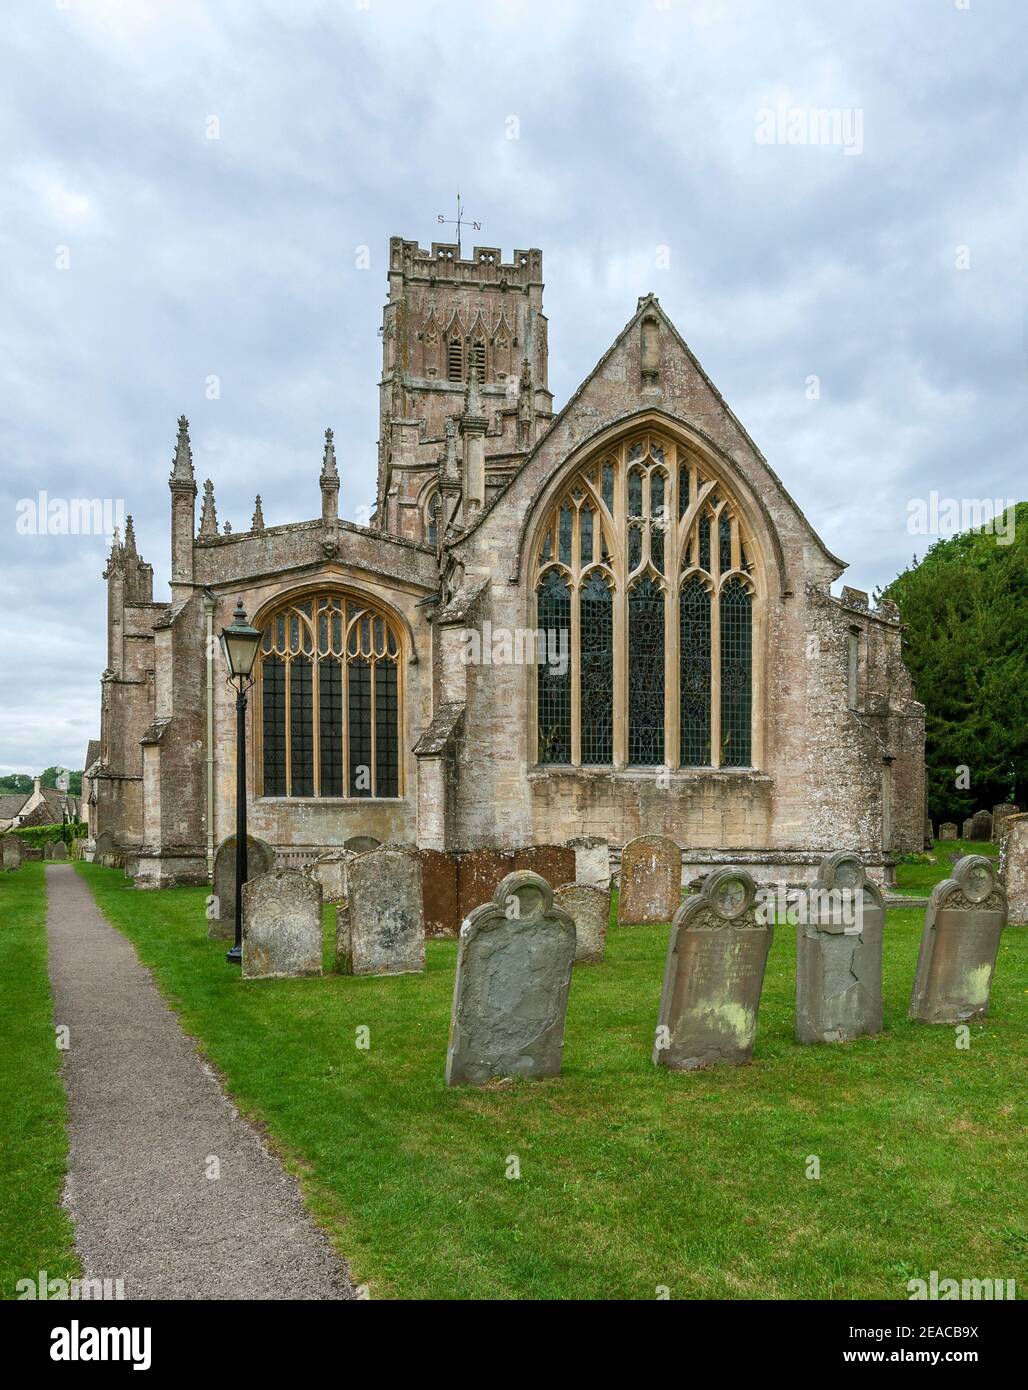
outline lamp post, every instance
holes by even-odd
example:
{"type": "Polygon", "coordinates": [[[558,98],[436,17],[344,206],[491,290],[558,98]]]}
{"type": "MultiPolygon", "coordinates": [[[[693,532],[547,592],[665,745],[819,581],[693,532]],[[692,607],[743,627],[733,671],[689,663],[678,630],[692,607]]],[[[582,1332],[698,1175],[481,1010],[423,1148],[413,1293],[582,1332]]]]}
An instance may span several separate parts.
{"type": "Polygon", "coordinates": [[[247,616],[240,597],[234,612],[232,625],[221,630],[220,641],[228,672],[228,681],[236,691],[237,747],[236,834],[236,876],[234,944],[225,955],[228,962],[241,963],[242,949],[242,888],[247,879],[246,755],[245,722],[248,690],[252,684],[252,671],[262,633],[248,625],[247,616]]]}

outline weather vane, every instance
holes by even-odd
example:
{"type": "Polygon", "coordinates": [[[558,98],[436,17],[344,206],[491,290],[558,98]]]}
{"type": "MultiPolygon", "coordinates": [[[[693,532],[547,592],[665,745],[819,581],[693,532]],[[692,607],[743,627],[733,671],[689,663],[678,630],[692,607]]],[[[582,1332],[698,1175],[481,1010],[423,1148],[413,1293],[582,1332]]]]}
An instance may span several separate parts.
{"type": "MultiPolygon", "coordinates": [[[[461,238],[461,231],[462,225],[467,225],[463,218],[463,205],[458,191],[457,198],[457,219],[447,219],[441,214],[437,216],[438,223],[445,225],[455,225],[457,232],[458,259],[462,259],[461,238]]],[[[469,224],[475,232],[481,230],[481,222],[473,221],[469,224]]]]}

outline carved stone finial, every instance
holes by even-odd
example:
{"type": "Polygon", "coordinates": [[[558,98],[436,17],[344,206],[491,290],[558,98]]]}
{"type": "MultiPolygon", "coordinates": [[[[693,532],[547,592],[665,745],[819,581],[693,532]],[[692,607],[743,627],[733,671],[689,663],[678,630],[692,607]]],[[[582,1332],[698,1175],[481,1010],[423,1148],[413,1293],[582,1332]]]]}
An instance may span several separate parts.
{"type": "Polygon", "coordinates": [[[232,533],[232,529],[231,524],[227,519],[223,526],[223,534],[228,535],[232,533]]]}
{"type": "Polygon", "coordinates": [[[218,527],[213,485],[212,480],[206,479],[204,485],[204,492],[199,530],[197,535],[205,537],[218,536],[218,527]]]}
{"type": "Polygon", "coordinates": [[[189,433],[189,423],[185,415],[181,415],[178,420],[178,431],[176,445],[172,463],[171,482],[181,482],[194,483],[193,463],[189,433]]]}
{"type": "Polygon", "coordinates": [[[334,443],[334,431],[328,427],[325,432],[325,441],[321,476],[322,480],[338,478],[338,474],[334,443]]]}
{"type": "Polygon", "coordinates": [[[467,419],[480,420],[483,416],[483,406],[477,366],[472,365],[465,395],[464,414],[467,419]]]}
{"type": "Polygon", "coordinates": [[[136,541],[132,515],[127,515],[126,520],[124,550],[126,554],[135,557],[137,553],[136,541]]]}
{"type": "Polygon", "coordinates": [[[255,499],[255,507],[252,518],[250,530],[254,532],[262,532],[266,529],[262,509],[262,505],[261,496],[258,494],[255,499]]]}

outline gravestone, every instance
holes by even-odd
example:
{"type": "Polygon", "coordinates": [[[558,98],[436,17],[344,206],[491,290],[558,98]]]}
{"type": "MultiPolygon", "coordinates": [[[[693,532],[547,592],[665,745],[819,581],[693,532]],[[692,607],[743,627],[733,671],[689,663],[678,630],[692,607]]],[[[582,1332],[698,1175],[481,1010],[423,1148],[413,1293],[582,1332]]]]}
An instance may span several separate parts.
{"type": "Polygon", "coordinates": [[[327,852],[313,861],[310,872],[321,883],[324,903],[338,903],[344,900],[347,894],[347,878],[348,866],[356,856],[353,851],[342,849],[327,852]]]}
{"type": "Polygon", "coordinates": [[[66,844],[62,839],[53,843],[51,847],[51,852],[48,857],[54,861],[59,862],[67,861],[68,857],[68,852],[66,844]]]}
{"type": "Polygon", "coordinates": [[[554,889],[553,899],[555,906],[563,910],[573,919],[576,929],[576,942],[575,963],[595,963],[603,960],[610,914],[611,892],[609,885],[604,888],[585,883],[565,884],[554,889]]]}
{"type": "Polygon", "coordinates": [[[701,891],[687,899],[675,913],[670,934],[653,1056],[654,1063],[673,1069],[693,1070],[722,1064],[739,1065],[751,1061],[765,968],[773,933],[772,925],[757,919],[754,881],[746,871],[727,868],[706,875],[701,891]]]}
{"type": "Polygon", "coordinates": [[[113,851],[114,847],[112,837],[105,832],[98,835],[94,843],[94,862],[102,863],[105,856],[113,851]]]}
{"type": "Polygon", "coordinates": [[[13,834],[5,834],[0,839],[0,851],[2,851],[2,861],[0,861],[3,870],[15,870],[19,868],[24,858],[24,847],[21,837],[13,834]]]}
{"type": "Polygon", "coordinates": [[[321,975],[322,971],[322,897],[320,884],[309,874],[295,868],[270,871],[247,880],[242,890],[242,976],[247,979],[321,975]]]}
{"type": "Polygon", "coordinates": [[[385,845],[354,857],[347,871],[347,900],[337,907],[336,969],[344,974],[365,975],[423,972],[426,963],[421,854],[413,847],[385,845]]]}
{"type": "Polygon", "coordinates": [[[507,850],[486,848],[460,853],[457,857],[457,911],[454,929],[458,929],[474,909],[490,900],[501,882],[510,874],[516,872],[531,872],[551,883],[569,883],[575,879],[575,851],[564,845],[534,845],[507,850]]]}
{"type": "Polygon", "coordinates": [[[991,840],[993,831],[993,820],[991,812],[983,809],[976,812],[971,819],[971,833],[969,838],[974,841],[986,842],[991,840]]]}
{"type": "Polygon", "coordinates": [[[1009,923],[1028,924],[1028,814],[1019,814],[1005,819],[1004,833],[999,862],[1000,877],[1007,895],[1009,923]]]}
{"type": "Polygon", "coordinates": [[[951,822],[945,822],[940,825],[939,838],[944,841],[949,840],[956,840],[958,837],[958,828],[956,824],[951,822]]]}
{"type": "Polygon", "coordinates": [[[609,844],[605,838],[597,837],[581,837],[568,841],[568,848],[574,849],[575,859],[574,882],[589,885],[602,889],[609,888],[611,880],[610,855],[609,844]]]}
{"type": "Polygon", "coordinates": [[[678,845],[666,836],[639,836],[626,844],[621,857],[618,916],[619,925],[670,922],[681,903],[682,854],[678,845]]]}
{"type": "MultiPolygon", "coordinates": [[[[213,873],[212,902],[208,910],[208,939],[234,939],[235,929],[236,857],[236,835],[231,835],[221,842],[215,855],[213,873]]],[[[269,873],[274,868],[274,849],[264,840],[247,835],[247,880],[269,873]]]]}
{"type": "Polygon", "coordinates": [[[49,840],[44,843],[44,861],[52,861],[54,857],[55,851],[56,841],[49,840]]]}
{"type": "Polygon", "coordinates": [[[881,890],[867,880],[864,866],[858,854],[841,850],[821,861],[816,882],[806,896],[806,922],[797,921],[796,1040],[802,1043],[835,1042],[882,1032],[882,946],[885,911],[881,890]]]}
{"type": "Polygon", "coordinates": [[[932,850],[934,842],[934,829],[932,821],[926,813],[923,848],[926,850],[932,850]]]}
{"type": "Polygon", "coordinates": [[[973,818],[969,817],[962,822],[960,838],[965,841],[972,840],[973,818]]]}
{"type": "Polygon", "coordinates": [[[1011,817],[1020,813],[1020,808],[1016,804],[1008,802],[994,806],[992,814],[992,837],[994,842],[998,844],[1002,842],[1006,821],[1011,817]]]}
{"type": "Polygon", "coordinates": [[[552,890],[542,877],[527,870],[509,874],[495,889],[492,901],[475,909],[461,926],[446,1068],[446,1084],[481,1084],[495,1077],[546,1077],[560,1074],[565,1018],[576,943],[575,924],[567,913],[554,906],[552,890]]]}
{"type": "Polygon", "coordinates": [[[954,867],[952,876],[934,887],[926,914],[908,1017],[925,1023],[954,1025],[986,1016],[1001,933],[1007,921],[1007,900],[993,863],[982,855],[966,855],[954,867]]]}
{"type": "Polygon", "coordinates": [[[344,842],[343,848],[355,854],[360,854],[368,852],[377,848],[381,845],[381,841],[371,836],[352,836],[344,842]]]}

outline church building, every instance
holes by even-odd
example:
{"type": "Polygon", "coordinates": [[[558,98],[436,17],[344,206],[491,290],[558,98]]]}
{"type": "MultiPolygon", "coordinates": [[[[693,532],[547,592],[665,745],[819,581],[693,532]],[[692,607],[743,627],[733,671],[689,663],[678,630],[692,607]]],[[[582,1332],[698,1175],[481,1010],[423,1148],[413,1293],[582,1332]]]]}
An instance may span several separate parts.
{"type": "Polygon", "coordinates": [[[899,612],[852,589],[830,593],[845,564],[828,551],[651,293],[642,297],[626,326],[558,412],[549,389],[541,251],[460,250],[392,238],[383,329],[376,511],[365,526],[338,517],[339,468],[348,466],[346,440],[326,431],[319,478],[293,480],[298,502],[309,492],[313,517],[266,527],[258,496],[249,530],[219,530],[212,481],[198,494],[186,418],[180,418],[170,477],[171,597],[154,602],[152,568],[138,555],[131,519],[108,561],[108,654],[101,684],[101,736],[86,770],[91,837],[106,836],[141,888],[208,880],[216,847],[235,827],[235,702],[216,642],[239,600],[263,635],[247,716],[248,827],[275,847],[280,864],[301,865],[357,836],[445,851],[563,844],[574,837],[601,836],[616,851],[638,834],[668,834],[682,847],[685,877],[720,863],[746,867],[759,879],[807,880],[828,851],[857,849],[880,883],[899,854],[921,848],[925,815],[924,718],[902,660],[899,612]]]}

